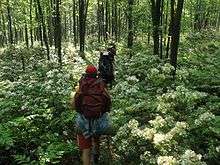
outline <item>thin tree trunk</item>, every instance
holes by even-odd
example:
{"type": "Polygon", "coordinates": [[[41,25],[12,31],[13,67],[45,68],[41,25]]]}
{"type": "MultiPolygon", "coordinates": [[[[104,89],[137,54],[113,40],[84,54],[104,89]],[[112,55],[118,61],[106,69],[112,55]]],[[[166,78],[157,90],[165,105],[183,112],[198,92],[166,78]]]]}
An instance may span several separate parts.
{"type": "Polygon", "coordinates": [[[48,14],[47,18],[48,30],[48,38],[50,47],[52,47],[54,42],[53,25],[53,2],[52,0],[48,0],[48,11],[47,16],[48,14]]]}
{"type": "MultiPolygon", "coordinates": [[[[128,40],[127,47],[130,49],[132,49],[133,45],[133,32],[134,34],[133,29],[133,18],[132,14],[134,13],[132,13],[134,1],[132,0],[128,0],[128,40]]],[[[132,52],[130,50],[130,57],[132,56],[132,52]]]]}
{"type": "Polygon", "coordinates": [[[172,28],[174,25],[173,26],[174,21],[174,17],[175,13],[174,8],[175,4],[175,0],[172,0],[170,1],[171,5],[170,6],[171,10],[170,17],[171,17],[169,29],[168,39],[167,43],[166,52],[166,58],[170,57],[169,56],[170,44],[172,32],[172,28]]]}
{"type": "Polygon", "coordinates": [[[29,46],[28,31],[27,24],[25,20],[25,41],[27,49],[29,46]]]}
{"type": "Polygon", "coordinates": [[[76,20],[76,4],[75,0],[73,0],[73,29],[74,41],[74,45],[76,49],[77,43],[77,33],[76,20]]]}
{"type": "Polygon", "coordinates": [[[12,44],[13,44],[14,40],[13,42],[13,37],[12,22],[12,18],[11,13],[10,2],[11,1],[7,0],[7,9],[8,23],[8,27],[9,31],[8,29],[9,35],[8,33],[9,38],[8,36],[9,40],[9,43],[12,44]]]}
{"type": "Polygon", "coordinates": [[[109,21],[108,16],[109,12],[108,7],[109,9],[109,4],[108,0],[106,0],[106,2],[105,6],[106,4],[105,9],[105,41],[109,40],[108,39],[108,32],[109,34],[108,30],[109,24],[108,23],[109,21]]]}
{"type": "MultiPolygon", "coordinates": [[[[4,38],[3,33],[0,33],[0,47],[3,47],[4,45],[4,38]]],[[[3,27],[2,29],[3,25],[1,17],[1,14],[0,17],[0,31],[3,32],[3,27]]]]}
{"type": "Polygon", "coordinates": [[[118,15],[117,10],[117,1],[115,0],[114,3],[114,25],[115,23],[114,28],[114,34],[116,42],[118,41],[118,36],[117,38],[118,33],[117,35],[118,31],[118,26],[117,13],[118,15]]]}
{"type": "Polygon", "coordinates": [[[37,40],[40,41],[42,47],[43,47],[43,43],[42,32],[41,23],[40,22],[39,13],[36,2],[35,3],[35,10],[36,20],[38,24],[38,25],[35,30],[37,40]]]}
{"type": "Polygon", "coordinates": [[[33,31],[32,18],[32,0],[30,0],[30,6],[29,4],[30,12],[30,33],[31,43],[31,47],[33,47],[33,31]]]}
{"type": "Polygon", "coordinates": [[[42,10],[41,5],[39,0],[36,0],[38,8],[39,14],[39,19],[41,26],[42,24],[43,30],[43,39],[46,47],[47,53],[47,60],[50,60],[50,52],[49,48],[48,39],[47,35],[46,28],[44,20],[44,16],[42,10]]]}
{"type": "Polygon", "coordinates": [[[62,34],[63,32],[63,36],[65,43],[67,40],[67,14],[68,13],[64,12],[64,25],[63,30],[62,34]]]}
{"type": "Polygon", "coordinates": [[[166,1],[166,10],[165,21],[164,25],[165,23],[164,30],[164,37],[165,35],[164,40],[164,48],[166,46],[167,36],[167,32],[168,28],[167,30],[168,24],[168,15],[169,3],[170,2],[166,1]]]}
{"type": "Polygon", "coordinates": [[[154,53],[155,55],[159,55],[159,45],[160,47],[159,40],[159,33],[160,17],[160,12],[161,0],[156,0],[156,3],[155,0],[151,0],[151,6],[152,4],[151,9],[152,16],[153,28],[153,32],[154,48],[154,53]]]}
{"type": "Polygon", "coordinates": [[[21,36],[19,39],[19,33],[16,27],[14,27],[14,40],[15,44],[17,44],[20,38],[21,40],[21,36]]]}
{"type": "Polygon", "coordinates": [[[160,59],[164,58],[163,57],[163,12],[164,0],[161,0],[160,15],[160,24],[161,28],[160,29],[160,59]]]}
{"type": "Polygon", "coordinates": [[[218,17],[216,23],[216,30],[219,31],[220,29],[220,12],[218,12],[218,17]]]}
{"type": "Polygon", "coordinates": [[[2,17],[2,22],[3,36],[3,44],[7,44],[8,43],[7,40],[7,32],[5,24],[5,18],[3,13],[1,13],[2,17]]]}
{"type": "Polygon", "coordinates": [[[100,8],[101,12],[101,28],[102,38],[106,39],[105,38],[105,22],[104,24],[105,20],[104,9],[104,5],[103,0],[100,2],[102,2],[101,5],[101,10],[100,8]]]}
{"type": "Polygon", "coordinates": [[[97,3],[98,8],[97,11],[97,18],[98,26],[97,24],[98,28],[98,41],[100,44],[101,40],[101,33],[102,35],[101,30],[101,18],[100,20],[101,16],[101,12],[100,5],[100,0],[98,0],[97,3]]]}
{"type": "Polygon", "coordinates": [[[85,58],[84,52],[85,48],[85,42],[86,26],[86,19],[88,7],[89,0],[85,1],[87,0],[79,0],[79,31],[80,47],[80,55],[84,60],[85,58]]]}
{"type": "Polygon", "coordinates": [[[54,33],[55,37],[54,35],[55,41],[55,47],[57,51],[58,59],[58,61],[61,67],[62,67],[62,54],[61,52],[62,48],[61,44],[62,38],[61,20],[60,13],[60,0],[55,0],[55,7],[56,5],[55,10],[56,15],[55,20],[55,26],[54,33]]]}
{"type": "Polygon", "coordinates": [[[119,8],[118,11],[118,35],[117,38],[119,42],[121,39],[121,8],[119,8]]]}
{"type": "MultiPolygon", "coordinates": [[[[174,65],[174,67],[176,71],[177,63],[177,58],[179,42],[180,34],[181,25],[181,21],[182,11],[184,3],[184,0],[178,0],[176,12],[172,28],[172,34],[171,43],[171,47],[170,62],[173,67],[174,65]]],[[[175,76],[175,71],[174,74],[175,76]]]]}
{"type": "Polygon", "coordinates": [[[85,14],[85,0],[79,0],[79,29],[80,45],[80,54],[82,58],[85,58],[84,53],[85,35],[85,30],[84,23],[85,17],[84,12],[85,14]]]}

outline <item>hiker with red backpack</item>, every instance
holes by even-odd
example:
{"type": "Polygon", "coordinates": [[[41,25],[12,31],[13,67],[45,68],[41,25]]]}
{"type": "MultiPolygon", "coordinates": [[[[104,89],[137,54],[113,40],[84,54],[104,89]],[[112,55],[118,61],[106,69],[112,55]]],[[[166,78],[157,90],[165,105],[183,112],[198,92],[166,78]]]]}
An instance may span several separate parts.
{"type": "Polygon", "coordinates": [[[75,108],[78,113],[76,120],[76,126],[81,131],[77,135],[77,139],[80,150],[82,150],[82,155],[83,165],[90,165],[91,149],[93,144],[96,148],[97,153],[94,159],[97,163],[99,155],[99,147],[100,137],[109,127],[108,112],[110,111],[111,99],[106,88],[106,85],[103,80],[97,77],[97,70],[95,66],[89,65],[86,69],[86,73],[81,79],[79,83],[79,87],[76,92],[73,102],[75,108]]]}

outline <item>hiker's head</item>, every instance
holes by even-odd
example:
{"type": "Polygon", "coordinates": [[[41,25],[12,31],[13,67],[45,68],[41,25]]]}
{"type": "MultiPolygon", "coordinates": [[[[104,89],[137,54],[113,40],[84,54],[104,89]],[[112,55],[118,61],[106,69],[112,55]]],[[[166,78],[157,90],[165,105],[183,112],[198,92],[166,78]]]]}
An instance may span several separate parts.
{"type": "Polygon", "coordinates": [[[85,72],[87,73],[85,74],[89,77],[96,77],[97,75],[97,68],[96,67],[92,65],[88,65],[85,72]]]}
{"type": "Polygon", "coordinates": [[[116,48],[115,42],[114,44],[113,42],[109,44],[109,48],[117,49],[116,48]]]}
{"type": "Polygon", "coordinates": [[[107,51],[108,51],[113,54],[115,55],[116,53],[116,48],[115,44],[110,44],[108,48],[107,47],[107,51]]]}

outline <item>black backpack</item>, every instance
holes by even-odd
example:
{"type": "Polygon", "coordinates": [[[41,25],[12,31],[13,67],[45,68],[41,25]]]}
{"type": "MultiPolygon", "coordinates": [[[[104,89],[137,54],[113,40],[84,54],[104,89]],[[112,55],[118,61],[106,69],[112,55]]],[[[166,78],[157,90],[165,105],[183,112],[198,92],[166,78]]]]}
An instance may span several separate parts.
{"type": "Polygon", "coordinates": [[[100,77],[108,84],[108,83],[111,84],[114,79],[114,73],[113,62],[114,62],[109,54],[107,55],[103,55],[103,53],[101,52],[99,61],[99,65],[98,69],[100,73],[100,77]]]}

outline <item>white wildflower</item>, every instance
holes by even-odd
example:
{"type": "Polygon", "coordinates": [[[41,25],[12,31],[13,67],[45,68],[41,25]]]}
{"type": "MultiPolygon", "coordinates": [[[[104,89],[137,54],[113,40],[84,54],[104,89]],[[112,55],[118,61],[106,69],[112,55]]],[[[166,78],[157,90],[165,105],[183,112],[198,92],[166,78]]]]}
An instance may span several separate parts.
{"type": "Polygon", "coordinates": [[[126,78],[127,81],[136,82],[140,81],[135,77],[137,76],[130,76],[126,78]]]}
{"type": "Polygon", "coordinates": [[[153,140],[154,135],[156,132],[156,130],[151,128],[152,129],[148,128],[144,128],[146,129],[142,130],[142,137],[148,140],[153,140]]]}
{"type": "Polygon", "coordinates": [[[175,159],[173,156],[159,156],[157,160],[157,164],[160,165],[176,165],[177,163],[176,157],[175,159]]]}
{"type": "Polygon", "coordinates": [[[180,159],[181,165],[196,164],[205,164],[205,163],[201,161],[202,155],[200,154],[196,154],[194,151],[190,150],[186,150],[184,154],[181,156],[181,161],[180,159]]]}
{"type": "Polygon", "coordinates": [[[166,140],[166,135],[165,134],[157,133],[158,134],[154,134],[153,143],[156,145],[158,145],[162,143],[166,140]]]}
{"type": "Polygon", "coordinates": [[[165,119],[164,119],[160,116],[155,116],[157,117],[153,120],[150,120],[149,123],[155,128],[159,128],[163,127],[166,123],[165,119]]]}
{"type": "Polygon", "coordinates": [[[215,117],[215,115],[210,112],[206,112],[202,114],[201,114],[198,119],[196,119],[194,123],[196,123],[194,124],[198,126],[204,123],[206,123],[214,119],[215,117]]]}
{"type": "Polygon", "coordinates": [[[187,124],[184,122],[177,122],[174,128],[170,130],[170,132],[168,134],[169,137],[172,137],[178,134],[179,135],[181,135],[185,133],[185,129],[187,128],[187,124]]]}
{"type": "Polygon", "coordinates": [[[159,70],[156,68],[152,68],[150,71],[150,72],[152,75],[156,75],[159,74],[159,70]]]}
{"type": "Polygon", "coordinates": [[[130,120],[128,124],[128,128],[133,129],[133,128],[137,128],[138,126],[138,121],[134,119],[130,120]]]}

